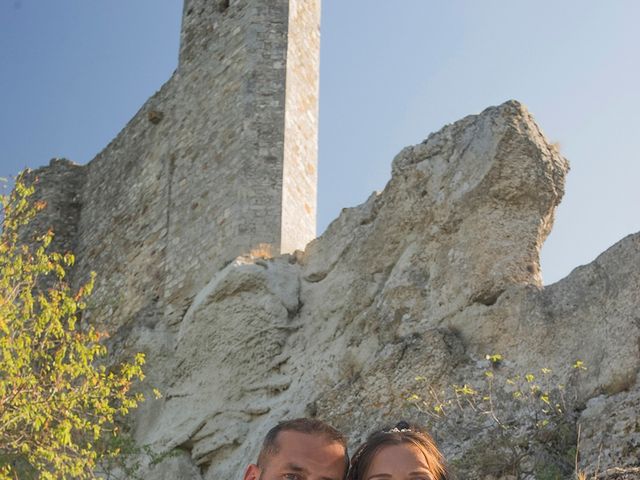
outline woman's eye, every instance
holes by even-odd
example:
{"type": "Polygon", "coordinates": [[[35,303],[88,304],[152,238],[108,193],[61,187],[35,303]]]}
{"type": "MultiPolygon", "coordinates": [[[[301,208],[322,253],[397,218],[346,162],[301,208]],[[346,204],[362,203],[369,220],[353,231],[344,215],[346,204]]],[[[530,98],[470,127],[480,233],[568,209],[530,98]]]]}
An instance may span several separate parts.
{"type": "MultiPolygon", "coordinates": [[[[302,478],[297,474],[293,473],[283,474],[283,480],[302,480],[302,478]]],[[[430,479],[425,479],[428,480],[430,479]]]]}

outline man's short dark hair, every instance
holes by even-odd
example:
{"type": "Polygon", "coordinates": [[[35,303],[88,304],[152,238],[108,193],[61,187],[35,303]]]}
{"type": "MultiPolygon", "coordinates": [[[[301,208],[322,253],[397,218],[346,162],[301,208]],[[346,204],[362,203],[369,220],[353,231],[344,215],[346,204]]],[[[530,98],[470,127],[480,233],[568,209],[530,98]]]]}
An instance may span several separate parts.
{"type": "Polygon", "coordinates": [[[281,421],[268,432],[265,437],[258,458],[257,465],[263,469],[269,457],[279,452],[279,447],[277,439],[280,432],[291,431],[322,436],[326,438],[329,443],[338,443],[344,448],[346,465],[348,466],[349,462],[347,450],[347,439],[343,434],[328,424],[320,420],[307,418],[299,418],[291,420],[281,421]]]}

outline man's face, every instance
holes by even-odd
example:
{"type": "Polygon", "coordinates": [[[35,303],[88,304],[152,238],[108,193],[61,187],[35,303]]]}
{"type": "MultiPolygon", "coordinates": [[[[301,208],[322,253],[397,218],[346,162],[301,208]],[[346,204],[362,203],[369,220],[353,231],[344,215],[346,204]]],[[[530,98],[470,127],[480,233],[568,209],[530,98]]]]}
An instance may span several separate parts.
{"type": "Polygon", "coordinates": [[[332,442],[322,435],[304,433],[292,431],[283,431],[278,434],[277,438],[278,452],[267,457],[264,465],[259,468],[255,465],[250,465],[245,473],[244,480],[343,480],[346,473],[346,464],[344,447],[338,443],[332,442]]]}

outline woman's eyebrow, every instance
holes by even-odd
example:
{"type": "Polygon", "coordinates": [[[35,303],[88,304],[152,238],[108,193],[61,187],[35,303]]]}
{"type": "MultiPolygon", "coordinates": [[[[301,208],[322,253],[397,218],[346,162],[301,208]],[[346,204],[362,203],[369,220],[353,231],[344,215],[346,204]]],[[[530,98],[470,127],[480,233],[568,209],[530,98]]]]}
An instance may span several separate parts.
{"type": "Polygon", "coordinates": [[[370,480],[381,479],[381,480],[385,479],[389,479],[392,477],[391,474],[385,473],[379,473],[369,476],[368,476],[366,480],[370,480]]]}
{"type": "Polygon", "coordinates": [[[410,473],[409,476],[414,476],[423,475],[421,476],[428,475],[429,480],[430,479],[434,478],[433,477],[431,473],[428,469],[424,468],[424,469],[417,470],[410,473]]]}

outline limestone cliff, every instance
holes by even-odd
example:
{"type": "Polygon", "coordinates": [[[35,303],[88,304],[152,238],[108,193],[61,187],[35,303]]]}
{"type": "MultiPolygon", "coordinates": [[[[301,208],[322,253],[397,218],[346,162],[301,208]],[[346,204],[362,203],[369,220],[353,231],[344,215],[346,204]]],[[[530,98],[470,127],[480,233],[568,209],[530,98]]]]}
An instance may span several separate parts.
{"type": "MultiPolygon", "coordinates": [[[[542,288],[538,258],[540,246],[551,229],[554,210],[561,199],[568,163],[547,141],[525,108],[514,100],[449,125],[417,145],[405,149],[393,160],[393,176],[385,189],[357,207],[344,210],[323,235],[309,244],[304,252],[267,259],[241,257],[214,274],[177,321],[162,318],[154,323],[135,321],[120,339],[126,350],[148,352],[150,379],[166,393],[164,399],[147,403],[137,415],[136,434],[140,442],[182,452],[151,473],[149,478],[240,478],[244,464],[254,458],[262,435],[280,418],[316,414],[349,433],[355,444],[374,427],[403,417],[429,424],[464,478],[509,478],[509,466],[466,465],[460,460],[482,446],[482,435],[472,438],[465,426],[434,422],[407,399],[407,392],[416,391],[417,375],[437,389],[453,384],[481,382],[487,367],[486,354],[500,353],[505,359],[501,368],[513,372],[552,369],[560,382],[572,387],[566,403],[574,425],[581,424],[580,457],[584,468],[626,467],[628,471],[638,464],[640,434],[637,421],[640,323],[638,315],[640,235],[627,237],[595,260],[554,285],[542,288]],[[579,382],[574,382],[572,365],[579,359],[588,367],[579,382]]],[[[454,411],[454,421],[465,417],[454,411]]]]}

